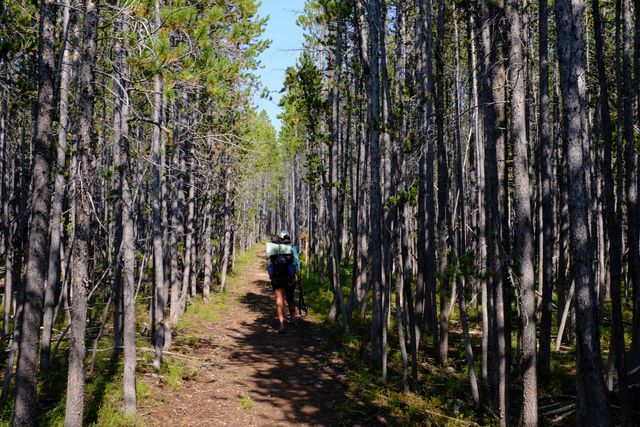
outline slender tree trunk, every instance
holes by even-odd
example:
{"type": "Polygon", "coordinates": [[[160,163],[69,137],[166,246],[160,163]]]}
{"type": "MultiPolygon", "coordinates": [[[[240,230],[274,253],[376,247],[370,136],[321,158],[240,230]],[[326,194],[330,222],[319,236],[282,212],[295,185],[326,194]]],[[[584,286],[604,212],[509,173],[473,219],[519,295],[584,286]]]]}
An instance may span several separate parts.
{"type": "Polygon", "coordinates": [[[70,339],[65,418],[65,426],[83,426],[84,387],[85,379],[84,369],[86,320],[87,316],[87,288],[90,281],[89,270],[91,233],[91,189],[90,164],[93,147],[95,143],[93,117],[95,100],[94,99],[94,69],[96,57],[98,13],[96,0],[84,0],[83,40],[79,74],[80,96],[78,104],[80,114],[77,143],[78,157],[78,172],[75,196],[76,200],[75,229],[71,270],[71,288],[73,293],[71,299],[70,339]]]}
{"type": "MultiPolygon", "coordinates": [[[[14,193],[15,161],[9,153],[8,141],[5,140],[3,154],[3,175],[2,186],[3,190],[2,211],[4,227],[3,239],[4,239],[5,254],[4,265],[5,270],[3,302],[3,334],[6,335],[10,332],[9,326],[11,315],[15,313],[15,290],[14,283],[16,279],[13,266],[14,262],[15,246],[14,244],[17,231],[17,222],[13,219],[15,215],[10,200],[14,193]]],[[[8,101],[6,97],[3,97],[3,122],[8,101]]],[[[5,83],[2,89],[4,96],[7,91],[5,83]]],[[[14,329],[17,327],[14,322],[14,329]]]]}
{"type": "Polygon", "coordinates": [[[227,173],[225,180],[224,211],[224,231],[221,266],[220,277],[220,292],[225,291],[227,273],[229,262],[229,257],[231,249],[230,247],[231,243],[231,211],[232,189],[231,184],[232,178],[230,173],[227,173]]]}
{"type": "Polygon", "coordinates": [[[192,251],[193,245],[195,202],[195,188],[192,153],[193,148],[188,140],[185,144],[185,153],[182,162],[188,184],[188,194],[186,202],[187,208],[186,227],[185,252],[183,264],[182,285],[180,296],[180,316],[185,311],[190,289],[189,290],[193,254],[192,251]]]}
{"type": "MultiPolygon", "coordinates": [[[[123,324],[124,364],[123,382],[124,392],[125,414],[135,414],[137,405],[135,372],[136,368],[136,344],[135,340],[136,324],[135,299],[135,224],[134,220],[135,204],[132,192],[130,176],[135,173],[131,152],[128,123],[130,102],[129,97],[130,72],[127,60],[127,46],[123,41],[117,41],[115,48],[116,63],[115,61],[116,72],[119,77],[117,90],[118,98],[116,104],[117,123],[120,127],[118,134],[119,138],[114,140],[119,156],[118,164],[120,192],[121,225],[115,225],[120,227],[122,231],[122,255],[118,254],[118,261],[122,266],[122,276],[118,282],[122,284],[119,290],[123,307],[123,324]]],[[[130,9],[124,5],[119,25],[122,35],[126,34],[129,28],[130,9]]],[[[141,270],[145,268],[142,264],[141,270]]]]}
{"type": "Polygon", "coordinates": [[[204,269],[203,292],[203,297],[204,301],[210,301],[210,293],[213,268],[213,247],[211,239],[213,215],[212,212],[213,207],[212,204],[212,196],[209,189],[206,195],[206,201],[204,209],[204,227],[203,225],[204,232],[204,269]]]}
{"type": "Polygon", "coordinates": [[[616,357],[616,364],[620,373],[623,350],[619,345],[623,343],[622,334],[621,289],[622,276],[621,253],[621,220],[620,212],[616,212],[616,205],[612,166],[612,149],[614,145],[613,139],[609,105],[609,93],[604,54],[604,40],[602,32],[603,28],[598,0],[592,0],[592,10],[594,26],[594,34],[596,49],[596,60],[598,71],[599,97],[600,101],[601,131],[604,144],[603,172],[604,178],[605,208],[609,245],[609,288],[611,293],[613,322],[612,331],[612,350],[616,357]]]}
{"type": "Polygon", "coordinates": [[[338,15],[336,24],[335,39],[331,64],[331,113],[330,128],[331,142],[328,161],[329,165],[329,197],[327,201],[328,213],[332,222],[330,246],[337,246],[337,250],[332,249],[331,256],[337,255],[337,259],[331,261],[332,288],[334,292],[329,318],[335,320],[339,310],[337,293],[334,291],[342,285],[337,281],[341,278],[340,272],[341,244],[340,246],[341,234],[339,212],[339,193],[338,189],[339,165],[340,125],[340,86],[343,51],[343,31],[344,21],[342,17],[338,15]]]}
{"type": "MultiPolygon", "coordinates": [[[[182,271],[179,264],[179,246],[178,242],[183,238],[184,231],[182,218],[182,214],[184,203],[184,192],[182,186],[183,175],[181,171],[181,151],[182,145],[178,142],[181,140],[179,128],[174,129],[172,161],[172,165],[171,206],[171,218],[170,241],[169,245],[171,252],[170,260],[171,275],[170,279],[171,283],[171,321],[173,325],[178,321],[182,312],[181,305],[181,278],[182,271]]],[[[179,106],[175,105],[175,120],[177,124],[179,120],[178,114],[179,110],[179,106]]]]}
{"type": "Polygon", "coordinates": [[[599,334],[596,314],[594,284],[592,268],[592,247],[588,224],[588,192],[585,175],[585,164],[583,142],[583,117],[586,111],[584,86],[580,85],[578,79],[584,79],[584,31],[583,26],[584,0],[556,0],[556,20],[558,31],[557,47],[559,52],[563,110],[565,115],[564,123],[568,146],[570,234],[573,278],[575,282],[576,294],[577,370],[576,380],[577,394],[577,423],[587,426],[596,425],[602,426],[611,425],[611,417],[603,383],[600,362],[599,334]]]}
{"type": "Polygon", "coordinates": [[[371,354],[373,360],[379,367],[382,362],[382,347],[383,311],[382,302],[383,298],[382,267],[382,222],[383,218],[380,169],[377,165],[381,165],[380,138],[381,113],[380,102],[380,47],[379,26],[381,21],[380,12],[380,5],[378,0],[370,0],[368,4],[369,48],[369,55],[370,65],[368,87],[369,148],[371,168],[369,180],[370,208],[370,248],[371,284],[373,291],[373,318],[371,334],[372,341],[371,354]]]}
{"type": "Polygon", "coordinates": [[[40,331],[48,257],[48,240],[50,205],[50,191],[49,187],[50,171],[53,158],[53,139],[54,90],[56,3],[51,0],[42,0],[40,8],[38,79],[38,95],[35,104],[36,118],[32,144],[32,154],[33,158],[31,192],[31,215],[29,219],[29,231],[26,268],[25,273],[25,299],[15,387],[15,400],[12,424],[16,426],[31,426],[36,424],[36,383],[38,371],[37,367],[40,331]]]}
{"type": "Polygon", "coordinates": [[[541,154],[542,214],[543,242],[541,266],[542,274],[542,292],[540,338],[538,357],[538,372],[541,382],[548,382],[550,373],[550,356],[554,268],[553,264],[555,225],[553,208],[552,183],[552,146],[550,124],[549,66],[548,31],[548,13],[547,0],[541,0],[539,6],[539,64],[540,68],[539,87],[540,92],[539,115],[539,134],[541,154]]]}
{"type": "Polygon", "coordinates": [[[63,27],[65,32],[63,40],[63,51],[60,69],[59,110],[58,142],[56,150],[56,156],[54,188],[51,205],[50,232],[50,239],[47,284],[45,294],[43,321],[43,330],[40,354],[40,364],[43,371],[47,370],[49,363],[50,348],[55,309],[60,295],[60,254],[62,233],[61,228],[62,210],[66,181],[65,175],[67,138],[69,123],[69,88],[71,76],[71,52],[68,34],[75,33],[75,24],[76,20],[71,17],[71,6],[70,1],[66,0],[63,12],[63,27]]]}
{"type": "Polygon", "coordinates": [[[448,333],[449,311],[446,307],[449,296],[449,286],[448,259],[449,255],[448,200],[448,169],[445,140],[444,107],[444,78],[443,45],[445,26],[445,4],[443,0],[438,0],[437,35],[434,48],[435,52],[435,79],[436,83],[435,94],[435,117],[438,159],[438,254],[438,269],[440,285],[440,309],[438,351],[438,362],[446,365],[448,357],[448,333]]]}
{"type": "MultiPolygon", "coordinates": [[[[468,24],[470,28],[472,84],[474,99],[474,107],[476,111],[475,119],[476,151],[477,183],[478,231],[478,257],[481,264],[486,262],[487,255],[486,234],[486,225],[485,194],[484,185],[485,181],[484,164],[484,124],[483,109],[480,108],[481,96],[484,97],[484,88],[481,84],[479,77],[478,51],[483,52],[483,46],[476,36],[477,32],[471,20],[471,12],[469,12],[468,24]]],[[[488,387],[489,378],[488,369],[489,325],[488,292],[487,280],[481,280],[481,314],[482,328],[481,353],[481,375],[483,384],[488,387]]]]}
{"type": "Polygon", "coordinates": [[[488,278],[486,286],[486,305],[488,313],[488,336],[488,346],[492,351],[492,371],[490,377],[493,405],[497,410],[501,425],[506,425],[508,419],[507,408],[507,374],[502,277],[503,270],[500,246],[500,204],[499,195],[498,146],[501,139],[500,123],[503,118],[498,108],[503,90],[502,67],[497,64],[501,59],[501,44],[496,41],[500,36],[499,31],[500,12],[497,6],[483,1],[481,5],[482,10],[481,29],[480,58],[484,58],[482,69],[481,85],[484,140],[484,181],[483,186],[485,207],[486,267],[488,278]]]}
{"type": "MultiPolygon", "coordinates": [[[[169,326],[164,317],[166,306],[166,299],[164,283],[164,253],[161,205],[161,184],[163,172],[161,168],[161,154],[164,149],[163,145],[162,130],[163,81],[161,74],[155,74],[154,79],[153,122],[152,143],[151,149],[153,182],[152,189],[153,254],[154,308],[155,353],[153,363],[154,368],[159,370],[162,362],[162,353],[164,346],[165,328],[169,326]]],[[[160,0],[155,1],[155,25],[158,32],[162,24],[160,15],[161,5],[160,0]]]]}
{"type": "MultiPolygon", "coordinates": [[[[631,15],[631,0],[624,0],[623,17],[623,39],[623,65],[622,69],[623,81],[623,137],[625,146],[626,186],[626,203],[628,219],[627,230],[627,238],[629,269],[628,274],[633,290],[637,291],[640,286],[640,208],[638,204],[638,162],[634,137],[634,114],[633,110],[634,100],[634,90],[632,80],[632,57],[631,50],[632,38],[631,33],[633,25],[631,15]]],[[[632,408],[629,395],[631,383],[628,379],[625,362],[626,349],[622,319],[621,296],[616,294],[615,299],[612,291],[612,304],[617,304],[611,307],[614,321],[613,330],[613,339],[615,339],[615,351],[618,369],[618,377],[621,384],[621,395],[623,415],[623,422],[627,425],[632,425],[632,408]]]]}
{"type": "Polygon", "coordinates": [[[535,280],[533,260],[533,244],[531,210],[531,185],[529,176],[528,139],[526,129],[526,119],[525,102],[526,96],[524,58],[522,42],[521,19],[517,0],[508,0],[506,4],[506,17],[510,24],[509,29],[509,72],[511,91],[511,142],[513,147],[514,179],[514,205],[516,225],[515,246],[517,250],[516,269],[517,273],[516,282],[519,286],[520,294],[520,309],[522,324],[522,361],[521,366],[523,377],[523,395],[522,426],[538,426],[536,358],[535,280]]]}
{"type": "MultiPolygon", "coordinates": [[[[454,130],[455,138],[456,178],[456,196],[453,217],[457,224],[458,229],[453,250],[454,256],[460,266],[460,261],[467,251],[464,185],[464,170],[461,135],[460,92],[460,60],[459,9],[456,5],[454,12],[455,64],[454,89],[454,109],[456,117],[454,130]]],[[[475,407],[479,408],[481,404],[474,362],[473,352],[469,330],[465,296],[465,277],[459,273],[456,278],[456,289],[455,293],[459,304],[461,327],[462,325],[465,352],[471,392],[475,407]]]]}
{"type": "MultiPolygon", "coordinates": [[[[128,111],[128,83],[125,78],[129,75],[126,66],[126,52],[122,42],[119,38],[114,47],[115,58],[114,65],[114,72],[115,76],[114,83],[115,100],[112,139],[113,137],[113,160],[117,175],[117,199],[113,207],[114,233],[113,246],[112,250],[115,254],[114,271],[112,284],[113,306],[113,350],[114,356],[120,354],[123,348],[123,262],[122,258],[123,221],[123,193],[122,169],[126,161],[122,153],[122,139],[126,137],[122,132],[128,128],[128,123],[122,123],[126,119],[125,115],[128,111]]],[[[127,24],[125,20],[121,20],[116,25],[117,30],[121,33],[118,37],[124,37],[127,24]]],[[[123,19],[128,11],[123,10],[123,19]]]]}
{"type": "Polygon", "coordinates": [[[433,145],[430,140],[432,113],[433,108],[432,97],[426,94],[433,94],[432,57],[432,39],[428,36],[432,31],[432,0],[416,0],[416,10],[420,11],[416,23],[415,33],[418,56],[417,73],[416,78],[419,84],[420,101],[418,109],[418,124],[419,144],[422,154],[419,161],[418,200],[418,236],[417,241],[418,269],[415,308],[417,326],[416,336],[417,346],[420,341],[420,330],[424,329],[425,325],[428,332],[435,333],[435,302],[432,295],[436,284],[435,268],[436,263],[435,250],[435,219],[433,154],[433,145]]]}

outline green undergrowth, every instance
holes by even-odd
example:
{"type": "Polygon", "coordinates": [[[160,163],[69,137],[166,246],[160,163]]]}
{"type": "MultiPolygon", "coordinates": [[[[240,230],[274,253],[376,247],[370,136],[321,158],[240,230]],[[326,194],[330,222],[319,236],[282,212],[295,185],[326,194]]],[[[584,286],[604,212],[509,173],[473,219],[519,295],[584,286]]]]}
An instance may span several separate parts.
{"type": "MultiPolygon", "coordinates": [[[[370,365],[370,316],[361,317],[359,312],[354,311],[348,335],[343,333],[339,323],[331,322],[327,317],[332,301],[332,293],[327,283],[322,283],[317,275],[303,273],[304,278],[303,289],[310,314],[322,321],[328,336],[324,350],[330,353],[333,360],[342,367],[349,396],[341,406],[344,425],[364,423],[400,426],[413,425],[436,425],[440,426],[455,425],[491,424],[492,420],[481,413],[475,413],[466,381],[466,367],[458,373],[457,369],[443,369],[436,367],[429,350],[420,354],[418,387],[415,392],[403,393],[402,363],[393,321],[389,334],[388,375],[386,385],[381,379],[380,373],[370,365]]],[[[349,267],[343,269],[343,283],[351,283],[351,271],[349,267]]],[[[456,346],[450,353],[453,360],[464,360],[464,353],[457,354],[456,346]]],[[[346,285],[343,289],[346,302],[349,290],[346,285]]]]}
{"type": "MultiPolygon", "coordinates": [[[[85,386],[85,414],[84,425],[91,426],[123,427],[143,425],[141,418],[134,416],[128,416],[123,413],[122,359],[113,359],[109,348],[101,348],[97,355],[94,370],[87,374],[85,386]]],[[[36,425],[51,426],[63,426],[65,417],[67,366],[66,349],[61,349],[45,374],[40,377],[38,384],[39,416],[36,425]]],[[[150,396],[150,388],[144,381],[136,380],[136,388],[138,407],[142,406],[150,396]]],[[[0,426],[9,426],[11,421],[13,402],[7,402],[0,411],[0,426]]],[[[87,357],[87,365],[91,357],[87,357]]]]}
{"type": "MultiPolygon", "coordinates": [[[[146,401],[152,398],[151,386],[142,379],[144,374],[153,372],[164,384],[175,390],[185,381],[193,378],[200,369],[200,362],[195,358],[180,354],[181,348],[200,344],[202,339],[202,331],[198,329],[203,322],[217,322],[229,309],[228,293],[212,290],[210,301],[204,301],[199,297],[188,304],[185,314],[173,330],[173,345],[171,350],[175,355],[165,355],[160,372],[155,372],[152,367],[153,353],[153,346],[149,320],[149,309],[147,301],[141,301],[136,304],[137,330],[136,343],[138,354],[136,389],[138,401],[138,416],[128,416],[123,412],[124,402],[122,379],[123,363],[122,356],[114,357],[112,349],[113,332],[109,321],[97,349],[94,371],[89,372],[89,366],[92,358],[93,340],[87,341],[87,355],[85,362],[87,375],[85,387],[85,414],[84,425],[93,426],[120,427],[141,426],[145,424],[143,414],[146,401]]],[[[67,373],[67,358],[68,342],[64,340],[55,354],[50,367],[39,379],[38,386],[39,417],[37,425],[56,426],[64,426],[67,373]]],[[[11,425],[13,403],[12,400],[0,405],[0,427],[11,425]]],[[[237,260],[236,269],[241,268],[249,263],[254,254],[248,252],[237,260]]],[[[236,278],[232,272],[229,277],[230,285],[236,278]]],[[[94,319],[99,319],[99,315],[94,315],[94,319]]],[[[2,351],[2,360],[6,357],[2,351]]]]}
{"type": "Polygon", "coordinates": [[[228,295],[226,292],[212,292],[209,301],[204,301],[200,295],[188,306],[186,311],[182,317],[175,326],[175,335],[178,340],[183,339],[185,334],[198,331],[198,326],[203,322],[216,322],[220,320],[225,313],[229,310],[228,295]]]}
{"type": "MultiPolygon", "coordinates": [[[[449,344],[449,364],[445,367],[438,366],[435,357],[436,353],[431,337],[423,336],[418,357],[418,379],[416,388],[413,392],[403,393],[402,363],[395,320],[395,297],[392,297],[392,317],[389,328],[387,383],[382,382],[380,370],[371,366],[370,351],[370,313],[362,317],[358,311],[354,310],[348,334],[343,333],[339,322],[330,321],[327,316],[332,302],[332,293],[326,277],[323,283],[316,274],[308,274],[305,270],[303,287],[310,314],[322,321],[328,336],[325,349],[344,370],[345,382],[349,393],[341,408],[346,425],[357,423],[395,425],[495,425],[497,421],[487,408],[490,401],[488,390],[479,384],[483,408],[475,410],[471,395],[458,307],[454,307],[450,321],[449,344]]],[[[550,384],[540,388],[540,406],[570,404],[575,393],[575,351],[571,348],[552,353],[550,384]]],[[[513,335],[513,354],[511,378],[511,421],[517,425],[521,409],[522,385],[516,362],[518,351],[516,331],[520,320],[516,316],[512,319],[513,335]]],[[[474,358],[474,368],[480,384],[481,330],[475,329],[471,333],[474,358]]],[[[540,425],[573,425],[575,421],[572,413],[561,419],[547,419],[540,416],[540,425]]],[[[350,265],[343,269],[344,298],[347,302],[351,280],[350,265]]],[[[477,327],[481,313],[468,306],[468,315],[471,327],[477,327]]]]}
{"type": "Polygon", "coordinates": [[[158,377],[163,384],[174,390],[178,389],[184,382],[194,379],[201,367],[202,363],[199,359],[187,356],[182,356],[176,352],[169,355],[165,355],[159,373],[152,368],[153,353],[146,353],[144,357],[144,363],[138,368],[139,373],[153,373],[153,375],[158,377]]]}

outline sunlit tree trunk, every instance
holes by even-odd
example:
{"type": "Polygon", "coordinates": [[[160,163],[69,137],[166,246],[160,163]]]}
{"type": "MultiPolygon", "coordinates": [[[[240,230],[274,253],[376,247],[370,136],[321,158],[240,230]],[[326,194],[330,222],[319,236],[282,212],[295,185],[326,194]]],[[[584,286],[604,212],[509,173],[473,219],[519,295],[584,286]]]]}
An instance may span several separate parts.
{"type": "Polygon", "coordinates": [[[92,281],[89,273],[92,209],[90,200],[91,196],[92,181],[90,173],[90,163],[95,142],[93,118],[95,100],[94,69],[96,59],[98,15],[97,4],[94,0],[85,0],[79,82],[80,96],[78,102],[78,109],[80,113],[77,141],[78,171],[75,195],[76,199],[75,230],[71,271],[71,307],[69,355],[66,401],[65,426],[83,426],[84,391],[85,377],[84,368],[86,323],[88,303],[88,284],[92,281]]]}
{"type": "Polygon", "coordinates": [[[522,43],[521,18],[517,0],[506,0],[506,17],[509,22],[509,77],[511,89],[511,112],[510,135],[513,148],[514,178],[515,241],[516,255],[516,283],[519,288],[520,312],[522,323],[522,355],[523,395],[522,426],[538,426],[536,355],[535,277],[534,278],[532,225],[531,210],[531,186],[529,174],[529,141],[527,136],[525,104],[526,97],[524,56],[522,43]]]}

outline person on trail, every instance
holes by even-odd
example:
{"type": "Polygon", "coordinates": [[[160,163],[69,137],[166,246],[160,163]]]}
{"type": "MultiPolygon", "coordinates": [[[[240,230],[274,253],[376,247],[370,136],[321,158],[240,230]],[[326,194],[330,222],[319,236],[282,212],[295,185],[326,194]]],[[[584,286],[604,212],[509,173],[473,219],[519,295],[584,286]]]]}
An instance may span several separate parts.
{"type": "Polygon", "coordinates": [[[297,319],[294,295],[297,281],[299,277],[300,269],[300,262],[298,252],[296,247],[292,245],[290,235],[286,230],[282,230],[273,242],[267,244],[267,251],[270,261],[268,271],[275,297],[276,307],[276,311],[279,322],[279,332],[283,332],[285,328],[284,301],[286,300],[289,311],[290,319],[297,319]]]}

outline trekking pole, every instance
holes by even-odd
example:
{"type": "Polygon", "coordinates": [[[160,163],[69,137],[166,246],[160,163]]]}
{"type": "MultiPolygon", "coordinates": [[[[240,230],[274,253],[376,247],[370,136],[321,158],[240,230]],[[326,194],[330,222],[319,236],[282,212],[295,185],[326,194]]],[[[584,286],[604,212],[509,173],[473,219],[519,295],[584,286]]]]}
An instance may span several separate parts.
{"type": "Polygon", "coordinates": [[[302,316],[302,312],[304,309],[305,315],[308,315],[308,310],[306,304],[304,300],[302,285],[302,281],[300,277],[298,277],[299,300],[298,304],[299,314],[301,316],[302,316]]]}

